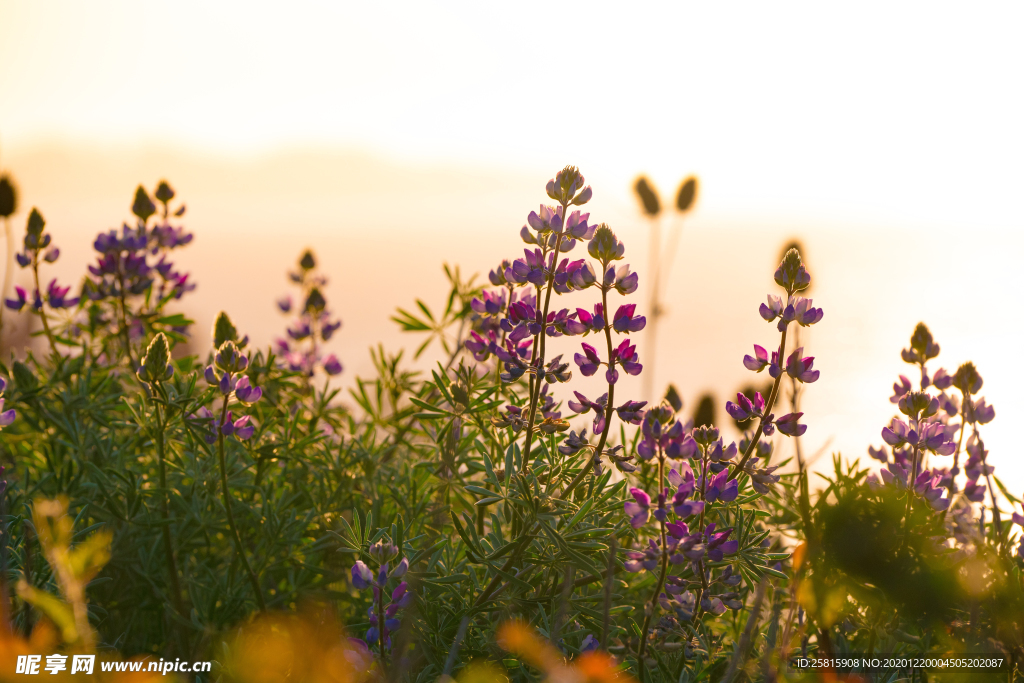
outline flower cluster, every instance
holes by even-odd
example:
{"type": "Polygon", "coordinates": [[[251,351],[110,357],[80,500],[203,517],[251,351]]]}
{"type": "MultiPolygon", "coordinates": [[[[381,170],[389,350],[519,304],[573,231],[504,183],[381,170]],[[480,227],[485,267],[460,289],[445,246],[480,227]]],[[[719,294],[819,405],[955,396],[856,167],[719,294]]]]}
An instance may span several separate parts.
{"type": "Polygon", "coordinates": [[[235,328],[225,313],[221,311],[215,324],[214,344],[216,349],[213,363],[207,366],[204,373],[205,381],[223,396],[221,415],[216,415],[204,405],[190,418],[203,427],[205,441],[212,444],[221,437],[232,436],[239,440],[246,440],[252,437],[255,428],[249,415],[242,415],[236,419],[228,406],[232,396],[240,406],[248,407],[259,401],[262,396],[262,389],[252,384],[250,379],[244,372],[250,363],[248,357],[239,349],[239,345],[244,348],[247,339],[238,340],[235,328]]]}
{"type": "Polygon", "coordinates": [[[892,450],[891,456],[886,446],[868,448],[869,456],[885,464],[878,476],[870,475],[869,482],[876,487],[884,485],[911,492],[937,512],[945,512],[953,506],[957,509],[947,519],[951,533],[957,536],[957,527],[971,517],[971,504],[984,502],[986,490],[990,490],[993,468],[987,461],[987,453],[978,428],[995,418],[995,410],[981,397],[973,397],[982,389],[983,381],[974,364],[967,361],[951,374],[943,368],[930,372],[927,363],[940,355],[941,348],[924,323],[919,323],[912,334],[909,347],[902,350],[901,357],[906,363],[918,366],[920,380],[917,390],[907,376],[900,375],[889,401],[896,404],[903,417],[894,417],[881,433],[882,439],[892,450]],[[960,474],[959,457],[969,427],[971,431],[964,449],[969,457],[963,468],[966,478],[961,491],[956,477],[960,474]],[[954,457],[951,467],[925,467],[927,455],[954,457]]]}
{"type": "MultiPolygon", "coordinates": [[[[299,259],[297,271],[290,273],[289,278],[301,289],[301,305],[296,309],[297,319],[286,329],[287,339],[277,339],[276,349],[281,355],[286,366],[293,372],[300,372],[311,378],[319,366],[329,375],[336,375],[342,372],[342,365],[334,353],[322,357],[322,344],[328,342],[341,326],[341,321],[333,318],[323,294],[323,289],[327,283],[327,278],[316,270],[316,260],[312,251],[307,249],[299,259]]],[[[278,300],[277,305],[282,313],[290,313],[294,307],[291,295],[278,300]]]]}
{"type": "Polygon", "coordinates": [[[15,286],[16,297],[12,299],[6,299],[5,303],[8,309],[20,311],[28,304],[35,313],[45,317],[44,304],[52,309],[66,309],[74,307],[79,301],[79,297],[69,297],[70,286],[60,286],[55,278],[50,281],[45,291],[40,291],[38,270],[41,262],[52,264],[58,260],[61,251],[55,246],[51,246],[52,236],[44,231],[46,221],[37,209],[33,208],[27,221],[26,234],[23,241],[23,251],[15,255],[18,265],[23,268],[32,268],[36,286],[31,295],[22,287],[15,286]]]}
{"type": "Polygon", "coordinates": [[[371,625],[365,634],[366,642],[371,646],[377,644],[381,646],[381,651],[391,648],[391,634],[398,630],[400,623],[398,613],[412,604],[414,597],[406,582],[402,580],[391,592],[388,604],[384,600],[389,579],[400,580],[407,572],[409,565],[408,559],[404,558],[393,568],[389,568],[389,563],[398,556],[399,550],[395,545],[380,539],[369,548],[369,555],[377,565],[377,570],[373,571],[367,564],[360,560],[353,565],[351,574],[353,586],[358,590],[373,589],[373,603],[367,612],[371,625]]]}

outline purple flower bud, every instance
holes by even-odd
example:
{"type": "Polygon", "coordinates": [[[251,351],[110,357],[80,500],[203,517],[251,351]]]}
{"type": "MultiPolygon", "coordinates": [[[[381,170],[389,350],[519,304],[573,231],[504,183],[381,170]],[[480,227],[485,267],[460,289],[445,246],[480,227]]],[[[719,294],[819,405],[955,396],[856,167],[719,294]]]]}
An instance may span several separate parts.
{"type": "MultiPolygon", "coordinates": [[[[324,360],[324,369],[327,374],[333,376],[341,373],[343,369],[342,365],[335,354],[331,354],[324,360]]],[[[468,341],[467,343],[467,349],[468,347],[468,341]]]]}
{"type": "MultiPolygon", "coordinates": [[[[394,570],[391,573],[390,578],[400,578],[405,575],[409,567],[409,562],[407,558],[403,558],[396,566],[394,570]]],[[[405,587],[404,582],[399,587],[405,587]]]]}
{"type": "Polygon", "coordinates": [[[280,299],[278,299],[276,303],[279,309],[284,313],[289,313],[293,305],[293,301],[291,296],[285,296],[280,299]]]}
{"type": "Polygon", "coordinates": [[[370,586],[373,577],[373,573],[365,563],[361,561],[357,561],[352,568],[352,584],[357,590],[362,590],[370,586]]]}

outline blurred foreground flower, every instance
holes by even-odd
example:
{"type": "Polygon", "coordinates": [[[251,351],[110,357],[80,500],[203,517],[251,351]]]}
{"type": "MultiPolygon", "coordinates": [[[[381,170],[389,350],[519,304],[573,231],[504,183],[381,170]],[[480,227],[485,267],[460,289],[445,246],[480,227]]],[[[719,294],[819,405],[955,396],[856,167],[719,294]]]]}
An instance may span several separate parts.
{"type": "Polygon", "coordinates": [[[292,614],[263,614],[251,623],[239,628],[230,644],[225,646],[224,663],[224,679],[233,683],[357,683],[368,680],[372,671],[372,656],[362,641],[348,637],[329,611],[313,608],[307,608],[292,614]]]}
{"type": "Polygon", "coordinates": [[[547,680],[553,683],[601,683],[614,681],[618,683],[631,683],[635,680],[620,669],[615,659],[607,653],[591,649],[576,657],[571,663],[567,663],[564,657],[553,645],[542,639],[527,625],[518,621],[504,623],[498,630],[498,643],[504,649],[522,658],[526,663],[542,672],[547,680]]]}

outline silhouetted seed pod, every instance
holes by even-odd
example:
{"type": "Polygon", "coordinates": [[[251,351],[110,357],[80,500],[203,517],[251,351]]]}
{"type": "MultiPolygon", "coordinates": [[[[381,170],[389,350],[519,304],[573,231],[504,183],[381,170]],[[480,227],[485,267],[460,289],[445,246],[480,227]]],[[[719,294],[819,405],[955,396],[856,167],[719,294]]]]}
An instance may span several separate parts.
{"type": "Polygon", "coordinates": [[[0,177],[0,217],[6,218],[14,214],[17,208],[17,191],[7,175],[0,177]]]}
{"type": "Polygon", "coordinates": [[[158,185],[154,195],[157,200],[165,204],[175,197],[175,193],[166,181],[162,180],[158,185]]]}
{"type": "Polygon", "coordinates": [[[683,401],[676,388],[673,384],[670,384],[665,395],[665,399],[677,414],[682,409],[683,405],[683,401]]]}
{"type": "Polygon", "coordinates": [[[155,205],[150,198],[144,188],[140,185],[137,189],[132,208],[132,212],[144,222],[155,213],[156,209],[155,205]]]}
{"type": "Polygon", "coordinates": [[[707,426],[713,426],[715,417],[715,401],[712,394],[708,393],[701,396],[694,414],[694,427],[707,426]]]}
{"type": "Polygon", "coordinates": [[[635,183],[634,189],[641,202],[644,212],[649,216],[654,217],[658,215],[660,211],[660,202],[657,193],[646,178],[642,176],[635,183]]]}
{"type": "Polygon", "coordinates": [[[697,178],[692,176],[683,181],[677,194],[676,203],[676,207],[679,212],[686,212],[691,208],[696,198],[697,186],[697,178]]]}

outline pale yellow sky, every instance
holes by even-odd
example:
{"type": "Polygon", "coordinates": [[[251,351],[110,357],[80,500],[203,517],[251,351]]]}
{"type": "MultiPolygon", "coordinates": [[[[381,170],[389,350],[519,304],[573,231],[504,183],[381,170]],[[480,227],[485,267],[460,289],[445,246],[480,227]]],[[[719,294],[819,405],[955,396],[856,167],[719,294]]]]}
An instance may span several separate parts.
{"type": "Polygon", "coordinates": [[[0,0],[0,166],[18,176],[27,206],[38,203],[65,252],[59,265],[70,277],[82,272],[89,235],[122,221],[134,184],[169,177],[189,203],[188,223],[198,234],[189,259],[201,286],[190,305],[203,326],[225,306],[265,344],[279,322],[269,305],[285,288],[283,272],[304,245],[317,245],[332,273],[337,308],[345,322],[337,342],[349,378],[369,370],[365,349],[379,339],[400,344],[387,315],[416,296],[440,297],[440,263],[447,258],[476,273],[519,251],[517,228],[543,198],[542,183],[565,163],[579,164],[595,186],[594,217],[611,222],[629,241],[634,266],[643,272],[647,237],[628,187],[637,173],[648,172],[666,196],[687,173],[699,173],[703,187],[669,285],[670,311],[659,345],[659,382],[677,381],[691,401],[700,390],[719,386],[719,399],[748,377],[738,361],[754,342],[769,345],[769,328],[755,315],[783,239],[803,237],[821,287],[814,294],[827,316],[807,340],[823,379],[808,392],[809,442],[860,457],[893,412],[886,399],[896,374],[907,371],[897,356],[918,319],[933,326],[947,365],[977,360],[999,416],[987,431],[990,450],[1019,490],[1024,483],[1014,419],[1024,408],[1013,367],[1024,331],[1018,298],[1024,215],[1018,195],[1024,183],[1023,4],[912,3],[511,3],[175,2],[0,0]],[[398,273],[372,296],[352,297],[380,278],[383,259],[398,273]],[[711,289],[721,301],[692,296],[711,289]]]}

